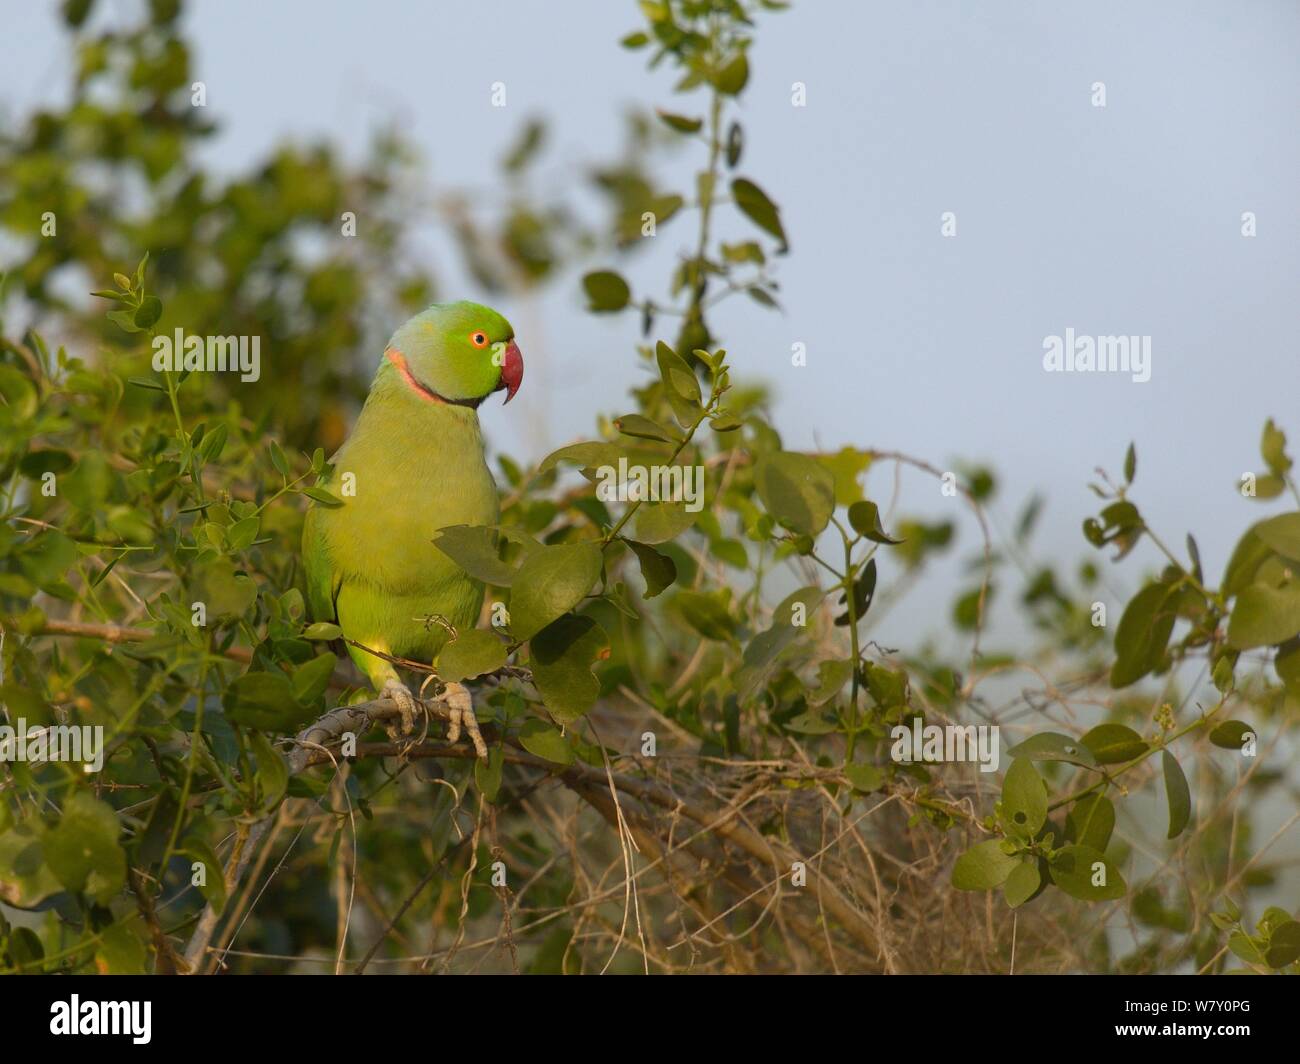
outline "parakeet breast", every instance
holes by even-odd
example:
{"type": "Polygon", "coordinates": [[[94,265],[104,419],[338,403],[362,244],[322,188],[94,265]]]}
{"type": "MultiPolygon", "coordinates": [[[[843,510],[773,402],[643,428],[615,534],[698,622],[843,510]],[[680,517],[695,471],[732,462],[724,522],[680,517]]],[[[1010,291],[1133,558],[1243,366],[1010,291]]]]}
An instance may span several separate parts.
{"type": "Polygon", "coordinates": [[[342,507],[316,508],[312,516],[337,583],[336,599],[339,621],[348,637],[363,642],[370,636],[385,643],[399,656],[430,660],[446,639],[446,628],[425,619],[439,616],[458,629],[474,626],[483,596],[483,588],[432,544],[439,529],[455,524],[495,524],[499,514],[498,491],[486,463],[476,412],[461,406],[394,402],[367,404],[351,437],[335,456],[328,489],[344,501],[342,507]]]}

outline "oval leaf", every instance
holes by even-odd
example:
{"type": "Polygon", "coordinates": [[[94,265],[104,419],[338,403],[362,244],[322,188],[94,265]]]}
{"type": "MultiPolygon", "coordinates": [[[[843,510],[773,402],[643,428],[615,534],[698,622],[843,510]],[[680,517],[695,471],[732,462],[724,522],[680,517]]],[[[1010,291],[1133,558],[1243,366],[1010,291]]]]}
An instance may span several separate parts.
{"type": "Polygon", "coordinates": [[[590,541],[544,547],[524,561],[514,578],[509,609],[511,618],[511,635],[518,640],[527,640],[582,601],[600,576],[603,556],[598,545],[590,541]]]}
{"type": "Polygon", "coordinates": [[[951,881],[956,889],[977,891],[993,889],[1003,884],[1017,867],[1019,858],[1003,852],[1001,839],[992,839],[977,844],[961,855],[954,864],[951,881]]]}
{"type": "Polygon", "coordinates": [[[496,635],[484,629],[470,629],[459,633],[457,639],[446,644],[440,652],[437,665],[439,677],[450,682],[456,682],[493,672],[506,664],[506,646],[496,635]]]}
{"type": "Polygon", "coordinates": [[[1085,901],[1112,900],[1124,897],[1127,889],[1125,882],[1118,870],[1101,852],[1089,846],[1074,844],[1059,850],[1049,866],[1053,882],[1068,895],[1085,901]]]}
{"type": "Polygon", "coordinates": [[[1065,834],[1066,841],[1084,845],[1103,853],[1108,846],[1115,822],[1114,804],[1103,794],[1093,794],[1084,797],[1075,802],[1067,816],[1065,834]]]}
{"type": "Polygon", "coordinates": [[[582,282],[588,298],[588,310],[597,313],[610,313],[620,311],[626,307],[630,299],[630,289],[626,281],[618,273],[611,271],[595,271],[584,276],[582,282]]]}
{"type": "Polygon", "coordinates": [[[1002,813],[1012,830],[1029,838],[1035,836],[1045,822],[1047,814],[1047,792],[1044,782],[1030,760],[1018,758],[1013,761],[1004,778],[1001,800],[1002,813]]]}
{"type": "Polygon", "coordinates": [[[1004,898],[1011,908],[1016,908],[1028,901],[1038,890],[1041,884],[1041,876],[1037,857],[1022,857],[1003,885],[1004,898]]]}
{"type": "Polygon", "coordinates": [[[1191,806],[1190,789],[1184,773],[1177,759],[1167,749],[1162,751],[1162,763],[1164,780],[1169,809],[1169,827],[1167,835],[1168,839],[1176,838],[1186,827],[1190,818],[1191,806]]]}
{"type": "Polygon", "coordinates": [[[1112,764],[1132,760],[1147,751],[1147,744],[1136,732],[1124,725],[1113,723],[1104,723],[1093,728],[1082,737],[1081,741],[1091,752],[1099,764],[1112,764]]]}
{"type": "Polygon", "coordinates": [[[1080,740],[1060,733],[1044,732],[1031,736],[1007,751],[1012,757],[1026,758],[1032,761],[1062,761],[1085,767],[1095,767],[1097,763],[1091,751],[1080,740]]]}
{"type": "Polygon", "coordinates": [[[587,616],[567,615],[557,619],[532,638],[530,645],[530,663],[533,677],[549,713],[559,723],[566,724],[578,719],[594,707],[601,685],[590,669],[610,644],[606,632],[593,620],[587,616]]]}
{"type": "Polygon", "coordinates": [[[765,455],[758,463],[754,473],[756,488],[765,507],[780,523],[797,532],[815,536],[826,527],[835,508],[834,481],[833,474],[817,461],[803,454],[782,451],[765,455]]]}

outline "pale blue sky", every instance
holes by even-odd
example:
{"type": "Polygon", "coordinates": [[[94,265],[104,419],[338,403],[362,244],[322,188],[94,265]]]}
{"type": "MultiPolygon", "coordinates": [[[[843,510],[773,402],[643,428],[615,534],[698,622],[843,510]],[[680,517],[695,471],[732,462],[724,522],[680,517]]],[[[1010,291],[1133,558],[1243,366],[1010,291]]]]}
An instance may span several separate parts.
{"type": "MultiPolygon", "coordinates": [[[[717,317],[735,365],[774,386],[777,421],[790,447],[856,444],[905,450],[945,468],[956,459],[988,461],[1003,474],[1002,525],[1032,490],[1049,496],[1038,545],[1044,554],[1087,555],[1078,525],[1095,507],[1084,485],[1099,462],[1116,471],[1130,437],[1139,447],[1138,501],[1173,543],[1194,529],[1208,568],[1217,575],[1243,526],[1269,509],[1233,496],[1239,474],[1257,468],[1260,425],[1272,414],[1300,445],[1300,217],[1296,208],[1300,155],[1300,6],[1293,2],[927,2],[803,3],[760,21],[751,84],[741,104],[749,135],[744,166],[782,206],[793,252],[779,267],[786,314],[764,313],[744,300],[717,317]],[[1043,337],[1072,328],[1078,333],[1151,335],[1153,377],[1047,375],[1041,367],[1043,337]],[[941,212],[957,212],[957,237],[940,237],[941,212]],[[789,366],[792,342],[807,344],[808,367],[789,366]],[[807,107],[790,106],[791,82],[807,83],[807,107]],[[1240,215],[1257,213],[1258,237],[1240,236],[1240,215]],[[1092,107],[1090,85],[1105,82],[1107,107],[1092,107]]],[[[369,129],[395,118],[429,158],[434,179],[454,185],[486,183],[526,114],[544,113],[556,128],[543,170],[561,178],[617,142],[625,103],[676,105],[668,77],[614,43],[640,21],[632,2],[302,3],[199,0],[185,16],[221,135],[206,151],[218,166],[243,167],[283,137],[327,136],[362,150],[369,129]],[[509,106],[489,107],[488,86],[505,81],[509,106]]],[[[597,410],[618,413],[637,372],[629,350],[638,333],[632,317],[596,319],[584,313],[575,276],[532,307],[502,307],[518,327],[529,373],[518,401],[483,417],[493,442],[532,457],[590,431],[597,410]]],[[[9,112],[61,97],[66,63],[54,3],[16,6],[6,14],[0,97],[9,112]]],[[[628,270],[633,284],[656,282],[688,236],[688,220],[670,223],[628,270]]],[[[929,481],[906,477],[905,509],[938,514],[948,506],[929,481]]],[[[893,624],[933,628],[934,596],[920,593],[893,624]]],[[[662,175],[685,185],[696,159],[687,150],[662,175]]],[[[1131,589],[1151,554],[1139,552],[1116,582],[1131,589]]],[[[874,472],[868,488],[886,502],[892,477],[874,472]]],[[[129,10],[135,0],[110,0],[103,14],[129,10]]]]}

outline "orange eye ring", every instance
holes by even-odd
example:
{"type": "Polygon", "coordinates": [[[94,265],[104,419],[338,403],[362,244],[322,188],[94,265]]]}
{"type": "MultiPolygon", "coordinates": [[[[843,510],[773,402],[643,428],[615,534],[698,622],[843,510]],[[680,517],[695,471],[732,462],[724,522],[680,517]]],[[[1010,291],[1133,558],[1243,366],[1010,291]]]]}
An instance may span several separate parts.
{"type": "Polygon", "coordinates": [[[488,347],[488,336],[481,330],[475,330],[470,337],[471,343],[479,349],[488,347]]]}

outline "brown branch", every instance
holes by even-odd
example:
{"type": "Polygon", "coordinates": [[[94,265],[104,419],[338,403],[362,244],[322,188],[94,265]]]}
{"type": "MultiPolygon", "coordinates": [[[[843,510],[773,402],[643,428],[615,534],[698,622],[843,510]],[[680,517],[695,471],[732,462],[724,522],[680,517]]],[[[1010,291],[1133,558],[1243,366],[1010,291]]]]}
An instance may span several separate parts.
{"type": "MultiPolygon", "coordinates": [[[[328,712],[289,741],[293,747],[287,756],[290,775],[296,775],[311,765],[332,759],[324,747],[350,732],[358,737],[385,720],[399,719],[401,714],[395,702],[388,697],[350,706],[339,707],[328,712]]],[[[273,817],[266,817],[251,826],[237,842],[226,870],[227,897],[231,897],[242,879],[251,858],[273,817]]],[[[191,974],[200,974],[219,916],[212,905],[207,903],[185,951],[184,959],[191,974]]],[[[425,699],[421,704],[431,716],[448,721],[452,712],[442,701],[425,699]]],[[[403,748],[397,744],[390,744],[394,755],[400,754],[403,748]]],[[[467,745],[462,751],[473,757],[473,747],[467,745]]]]}
{"type": "MultiPolygon", "coordinates": [[[[711,808],[683,798],[653,782],[615,776],[615,786],[640,801],[685,816],[774,870],[775,877],[786,878],[800,855],[779,840],[769,839],[734,819],[734,810],[711,808]]],[[[878,955],[880,947],[875,927],[829,878],[820,875],[810,862],[805,860],[806,892],[821,899],[827,910],[866,953],[878,955]]],[[[526,753],[507,750],[504,755],[506,762],[530,766],[559,778],[577,795],[601,812],[601,802],[608,798],[608,780],[603,770],[582,764],[560,765],[526,753]]],[[[357,756],[424,758],[474,757],[472,747],[430,743],[407,748],[395,743],[365,743],[357,746],[357,756]]],[[[305,752],[302,767],[330,760],[322,750],[305,752]]],[[[333,715],[329,714],[308,731],[312,731],[333,715]]],[[[390,716],[397,716],[395,707],[384,711],[390,716]]]]}

